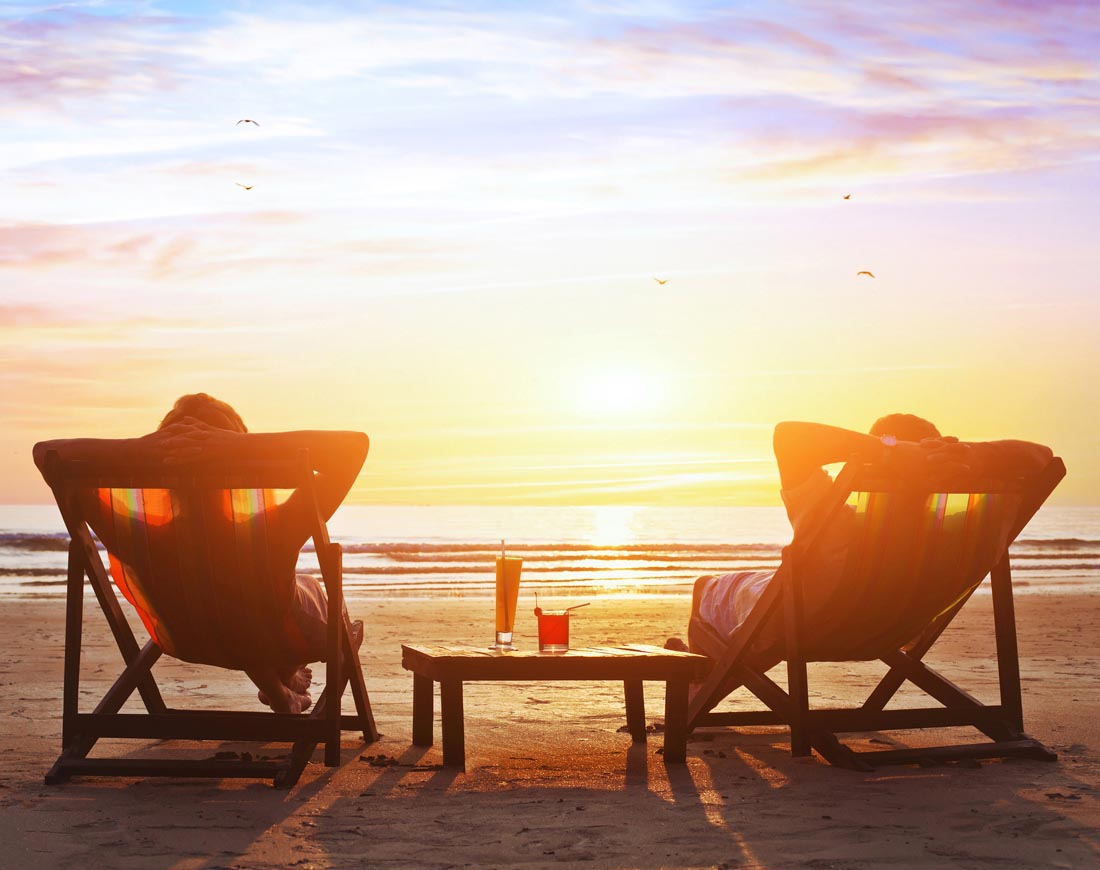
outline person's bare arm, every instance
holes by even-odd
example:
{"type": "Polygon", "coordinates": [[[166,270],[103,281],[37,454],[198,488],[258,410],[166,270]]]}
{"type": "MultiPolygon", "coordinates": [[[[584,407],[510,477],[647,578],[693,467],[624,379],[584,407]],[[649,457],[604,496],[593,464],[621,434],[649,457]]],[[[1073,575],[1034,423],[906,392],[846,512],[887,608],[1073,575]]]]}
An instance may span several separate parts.
{"type": "Polygon", "coordinates": [[[885,460],[890,471],[908,476],[926,476],[932,481],[961,471],[991,477],[1025,476],[1043,469],[1053,458],[1053,452],[1046,446],[1026,441],[1008,440],[985,442],[963,442],[951,437],[927,439],[920,443],[900,441],[894,447],[885,447],[878,437],[837,427],[807,422],[782,422],[775,427],[773,444],[783,488],[790,489],[802,483],[816,470],[825,465],[857,459],[874,462],[885,460]]]}
{"type": "Polygon", "coordinates": [[[248,455],[262,458],[266,455],[285,456],[288,451],[308,449],[311,466],[315,472],[314,483],[319,509],[325,520],[329,519],[343,501],[354,484],[368,454],[369,440],[366,433],[351,431],[306,430],[280,433],[259,433],[242,437],[259,440],[248,443],[248,455]]]}
{"type": "Polygon", "coordinates": [[[347,431],[304,431],[269,433],[239,433],[212,427],[197,421],[189,419],[139,438],[127,439],[78,439],[43,442],[35,445],[33,453],[36,464],[44,472],[47,454],[53,450],[61,460],[84,460],[108,462],[159,462],[176,464],[203,459],[230,462],[247,459],[256,460],[283,458],[302,449],[308,450],[311,464],[316,473],[314,482],[319,508],[326,520],[334,513],[354,483],[367,455],[370,440],[364,433],[347,431]]]}
{"type": "Polygon", "coordinates": [[[784,489],[792,489],[806,481],[813,472],[828,464],[847,461],[854,458],[877,459],[882,455],[884,448],[878,437],[829,425],[805,422],[781,422],[775,428],[773,436],[773,448],[780,473],[781,483],[784,489]]]}
{"type": "Polygon", "coordinates": [[[1024,477],[1042,470],[1053,459],[1053,451],[1044,445],[1020,440],[1001,440],[985,442],[927,442],[922,446],[934,448],[928,462],[934,465],[948,463],[965,466],[974,474],[990,477],[1024,477]]]}
{"type": "Polygon", "coordinates": [[[124,439],[101,439],[89,438],[53,440],[35,443],[32,453],[34,461],[39,470],[45,473],[48,454],[53,453],[62,461],[86,461],[106,463],[144,463],[162,461],[178,442],[182,426],[170,426],[140,437],[124,439]]]}

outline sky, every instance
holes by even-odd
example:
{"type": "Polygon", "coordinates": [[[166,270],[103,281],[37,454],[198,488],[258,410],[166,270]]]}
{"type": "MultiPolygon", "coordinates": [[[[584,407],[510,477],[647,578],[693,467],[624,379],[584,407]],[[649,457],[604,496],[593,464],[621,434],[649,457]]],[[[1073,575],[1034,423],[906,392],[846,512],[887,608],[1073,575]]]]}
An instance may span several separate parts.
{"type": "Polygon", "coordinates": [[[350,502],[422,504],[779,504],[770,431],[781,419],[813,420],[863,430],[885,412],[916,412],[963,439],[1021,438],[1049,444],[1070,469],[1054,500],[1064,504],[1100,504],[1100,253],[1100,4],[1085,2],[674,2],[456,3],[86,2],[0,3],[0,502],[23,504],[50,499],[31,461],[31,444],[46,438],[135,436],[151,430],[179,394],[203,390],[234,404],[253,431],[335,427],[368,432],[372,450],[350,502]]]}

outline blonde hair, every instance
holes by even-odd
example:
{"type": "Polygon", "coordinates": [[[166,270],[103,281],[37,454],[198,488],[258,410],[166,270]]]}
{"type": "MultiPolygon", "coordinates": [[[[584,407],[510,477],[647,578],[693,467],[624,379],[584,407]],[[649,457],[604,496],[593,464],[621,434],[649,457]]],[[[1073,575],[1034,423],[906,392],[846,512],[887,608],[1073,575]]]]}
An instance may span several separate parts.
{"type": "Polygon", "coordinates": [[[158,429],[162,429],[189,417],[199,420],[213,427],[247,434],[247,428],[240,416],[232,406],[205,393],[196,393],[181,396],[159,424],[158,429]]]}

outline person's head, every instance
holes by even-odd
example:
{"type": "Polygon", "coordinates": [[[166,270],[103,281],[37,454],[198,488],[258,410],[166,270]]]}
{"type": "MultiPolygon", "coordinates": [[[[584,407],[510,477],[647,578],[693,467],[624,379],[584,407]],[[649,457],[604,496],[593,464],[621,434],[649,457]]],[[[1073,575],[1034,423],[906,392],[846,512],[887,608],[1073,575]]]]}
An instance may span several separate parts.
{"type": "Polygon", "coordinates": [[[162,429],[189,417],[199,420],[213,427],[241,433],[247,433],[247,428],[238,413],[228,404],[212,397],[204,392],[181,396],[160,423],[157,429],[162,429]]]}
{"type": "Polygon", "coordinates": [[[873,424],[869,433],[874,436],[892,435],[899,440],[918,442],[926,438],[937,438],[942,437],[936,426],[929,421],[915,415],[898,413],[893,413],[880,418],[873,424]]]}

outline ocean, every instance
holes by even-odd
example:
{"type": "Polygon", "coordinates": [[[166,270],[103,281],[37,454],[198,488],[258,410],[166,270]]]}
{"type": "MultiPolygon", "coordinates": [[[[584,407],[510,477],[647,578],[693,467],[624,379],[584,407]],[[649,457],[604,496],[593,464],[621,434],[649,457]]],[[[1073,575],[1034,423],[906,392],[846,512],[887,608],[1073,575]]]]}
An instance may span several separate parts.
{"type": "MultiPolygon", "coordinates": [[[[553,604],[554,597],[664,595],[687,595],[693,579],[702,574],[774,568],[791,533],[782,507],[649,507],[345,506],[329,521],[330,535],[344,546],[345,587],[352,596],[437,598],[491,596],[494,582],[494,559],[504,539],[508,553],[524,558],[522,586],[526,592],[537,592],[553,604]]],[[[1100,507],[1046,507],[1039,512],[1012,547],[1014,587],[1023,594],[1065,591],[1096,591],[1100,586],[1100,507]]],[[[0,596],[62,596],[64,592],[67,536],[54,505],[0,505],[0,596]]],[[[317,571],[315,555],[308,546],[299,557],[299,571],[317,571]]]]}

